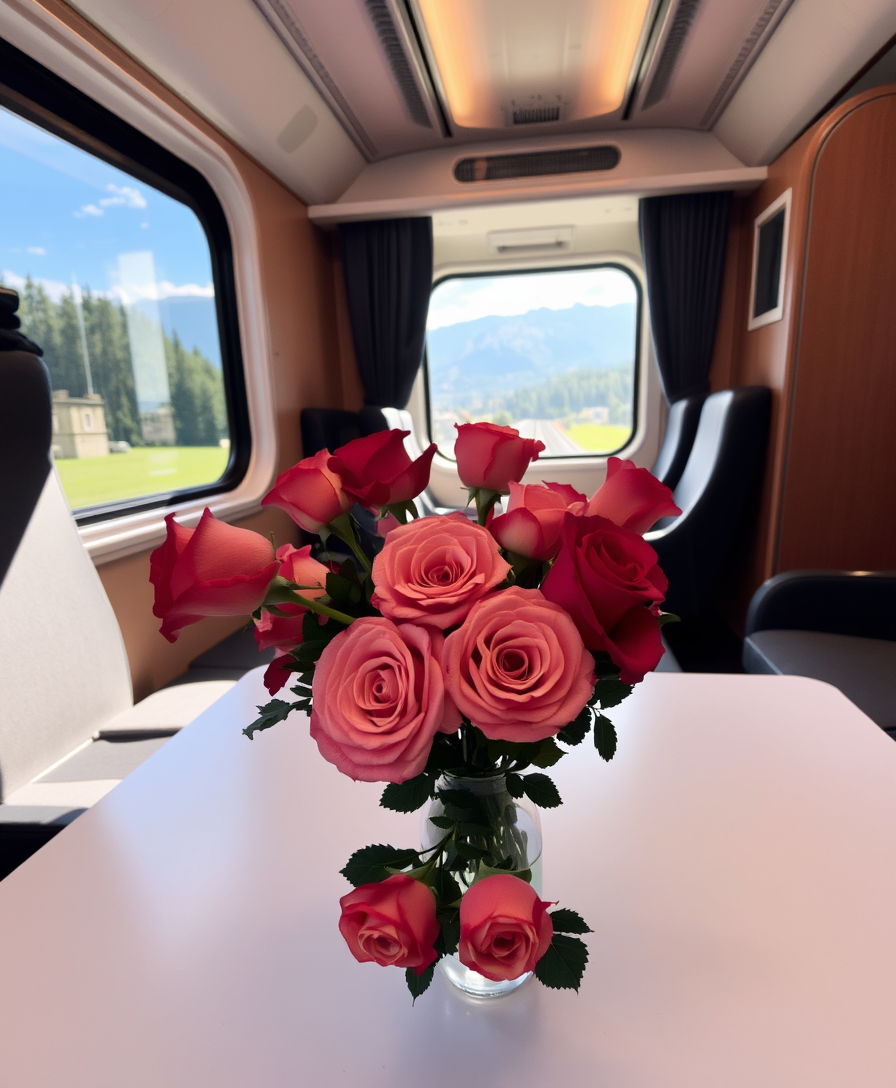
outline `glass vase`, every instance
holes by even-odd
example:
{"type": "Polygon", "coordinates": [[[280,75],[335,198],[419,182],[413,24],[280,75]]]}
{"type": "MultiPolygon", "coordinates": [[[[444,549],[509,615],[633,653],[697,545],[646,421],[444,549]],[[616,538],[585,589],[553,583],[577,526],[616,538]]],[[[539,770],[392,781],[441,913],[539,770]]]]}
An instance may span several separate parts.
{"type": "MultiPolygon", "coordinates": [[[[540,894],[542,839],[538,809],[526,801],[514,798],[508,793],[505,775],[498,774],[464,777],[444,774],[438,782],[438,789],[461,790],[473,794],[479,801],[489,824],[488,830],[465,836],[467,843],[490,852],[485,864],[497,866],[508,857],[514,862],[510,873],[530,870],[532,887],[540,894]]],[[[497,997],[512,992],[530,977],[531,971],[513,980],[493,981],[463,965],[457,955],[443,957],[439,962],[439,969],[449,982],[464,992],[479,997],[497,997]]],[[[423,850],[432,850],[443,838],[446,832],[431,822],[431,818],[445,815],[445,809],[441,800],[432,801],[422,820],[421,835],[423,850]]],[[[454,873],[464,893],[475,881],[479,872],[479,860],[469,862],[466,868],[454,873]]]]}

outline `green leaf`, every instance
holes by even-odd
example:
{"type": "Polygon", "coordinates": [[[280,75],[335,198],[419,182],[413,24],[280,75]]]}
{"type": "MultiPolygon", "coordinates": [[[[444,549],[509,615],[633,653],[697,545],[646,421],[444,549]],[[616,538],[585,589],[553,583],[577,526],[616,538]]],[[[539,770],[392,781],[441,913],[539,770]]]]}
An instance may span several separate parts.
{"type": "Polygon", "coordinates": [[[553,738],[548,738],[541,743],[539,751],[531,760],[531,764],[543,768],[547,768],[552,766],[558,762],[566,753],[556,744],[553,738]]]}
{"type": "Polygon", "coordinates": [[[457,821],[447,816],[431,816],[428,818],[430,823],[442,830],[451,830],[454,828],[457,821]]]}
{"type": "Polygon", "coordinates": [[[526,775],[522,778],[525,794],[537,806],[543,808],[553,808],[563,803],[554,782],[546,775],[534,773],[526,775]]]}
{"type": "Polygon", "coordinates": [[[456,840],[455,845],[458,855],[467,860],[477,860],[490,856],[490,851],[463,840],[456,840]]]}
{"type": "Polygon", "coordinates": [[[335,606],[346,604],[354,605],[360,603],[361,597],[361,591],[359,586],[340,574],[330,573],[326,577],[326,590],[328,596],[335,606]]]}
{"type": "Polygon", "coordinates": [[[378,844],[362,848],[352,854],[345,867],[341,870],[341,874],[356,887],[364,884],[381,882],[390,875],[389,868],[401,870],[411,866],[419,866],[421,862],[418,851],[396,848],[389,845],[378,844]]]}
{"type": "Polygon", "coordinates": [[[530,869],[520,870],[514,870],[512,859],[507,858],[497,867],[488,865],[484,862],[480,861],[476,876],[476,881],[483,880],[490,876],[501,875],[513,875],[531,884],[532,874],[530,869]]]}
{"type": "Polygon", "coordinates": [[[402,783],[391,783],[384,789],[380,802],[382,807],[398,812],[408,813],[416,811],[432,797],[434,778],[424,773],[402,783]]]}
{"type": "Polygon", "coordinates": [[[608,762],[613,758],[617,747],[617,736],[613,722],[602,714],[598,714],[595,719],[594,732],[594,743],[601,758],[608,762]]]}
{"type": "Polygon", "coordinates": [[[557,739],[568,745],[573,746],[580,744],[591,729],[593,716],[592,708],[587,704],[575,719],[559,731],[557,739]]]}
{"type": "Polygon", "coordinates": [[[680,622],[680,617],[671,613],[663,613],[661,612],[658,617],[659,624],[661,628],[667,624],[680,622]]]}
{"type": "Polygon", "coordinates": [[[409,968],[405,971],[406,982],[409,990],[414,1001],[428,989],[433,979],[435,964],[432,964],[418,976],[413,969],[409,968]]]}
{"type": "Polygon", "coordinates": [[[280,722],[285,720],[298,704],[286,702],[280,699],[274,699],[263,706],[257,706],[260,717],[241,731],[251,740],[254,733],[265,730],[280,722]]]}
{"type": "Polygon", "coordinates": [[[548,913],[553,925],[554,933],[588,933],[592,931],[577,912],[570,909],[558,909],[548,913]]]}
{"type": "Polygon", "coordinates": [[[445,804],[450,804],[462,809],[467,809],[476,807],[479,803],[479,799],[472,793],[466,790],[458,789],[438,789],[437,794],[438,798],[445,804]]]}
{"type": "Polygon", "coordinates": [[[452,955],[456,953],[459,944],[460,928],[459,910],[455,909],[436,914],[440,927],[440,937],[436,943],[436,949],[446,955],[452,955]]]}
{"type": "Polygon", "coordinates": [[[583,941],[577,938],[555,933],[548,949],[535,966],[535,974],[539,981],[547,987],[560,989],[567,988],[578,990],[588,959],[588,951],[583,941]]]}
{"type": "Polygon", "coordinates": [[[517,799],[522,797],[525,792],[524,781],[523,777],[518,774],[510,774],[506,775],[506,783],[508,792],[510,796],[517,799]]]}
{"type": "Polygon", "coordinates": [[[609,709],[619,704],[632,693],[633,686],[622,682],[616,677],[607,677],[599,680],[596,686],[596,691],[602,709],[609,709]]]}
{"type": "Polygon", "coordinates": [[[438,899],[443,906],[457,903],[460,899],[462,894],[460,886],[454,878],[442,868],[437,867],[433,872],[431,885],[438,899]]]}

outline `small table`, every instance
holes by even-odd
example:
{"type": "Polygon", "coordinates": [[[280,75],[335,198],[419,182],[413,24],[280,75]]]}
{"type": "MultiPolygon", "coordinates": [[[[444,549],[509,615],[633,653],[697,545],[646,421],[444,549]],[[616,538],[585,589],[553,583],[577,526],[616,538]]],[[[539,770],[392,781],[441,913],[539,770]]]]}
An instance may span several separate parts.
{"type": "Polygon", "coordinates": [[[337,932],[338,900],[350,887],[337,872],[354,849],[376,842],[416,846],[419,819],[378,809],[379,786],[353,783],[321,759],[299,715],[248,742],[239,732],[266,698],[258,669],[0,885],[0,1083],[6,1088],[398,1088],[409,1085],[640,1088],[758,1088],[762,1086],[891,1088],[896,1081],[896,745],[834,688],[799,677],[656,674],[612,714],[620,733],[617,757],[604,765],[589,740],[552,770],[566,804],[544,814],[544,897],[579,910],[591,925],[590,961],[580,993],[549,991],[534,983],[491,1003],[463,997],[439,977],[413,1008],[400,971],[355,963],[337,932]]]}

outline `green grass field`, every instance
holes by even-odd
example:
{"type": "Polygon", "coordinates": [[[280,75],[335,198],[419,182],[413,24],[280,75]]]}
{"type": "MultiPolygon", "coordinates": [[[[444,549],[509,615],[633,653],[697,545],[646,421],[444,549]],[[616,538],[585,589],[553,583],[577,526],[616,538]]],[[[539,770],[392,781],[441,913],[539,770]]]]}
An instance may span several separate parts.
{"type": "Polygon", "coordinates": [[[584,450],[589,452],[600,453],[612,452],[621,448],[629,438],[631,434],[631,428],[626,426],[585,423],[575,424],[565,431],[569,438],[584,450]]]}
{"type": "Polygon", "coordinates": [[[56,464],[70,507],[74,509],[210,483],[220,478],[226,467],[229,451],[219,447],[158,447],[154,448],[134,448],[126,453],[109,455],[105,457],[57,460],[56,464]]]}

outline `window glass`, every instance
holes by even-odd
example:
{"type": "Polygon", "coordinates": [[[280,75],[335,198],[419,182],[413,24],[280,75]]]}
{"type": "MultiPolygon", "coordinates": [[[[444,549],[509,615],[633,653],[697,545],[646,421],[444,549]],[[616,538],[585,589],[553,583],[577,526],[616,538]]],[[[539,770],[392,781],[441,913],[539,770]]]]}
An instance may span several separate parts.
{"type": "Polygon", "coordinates": [[[445,278],[432,291],[427,329],[427,362],[431,436],[443,454],[452,457],[456,423],[486,421],[516,427],[523,436],[541,439],[547,447],[541,458],[608,454],[623,448],[633,433],[640,293],[633,275],[616,265],[589,268],[445,278]]]}
{"type": "Polygon", "coordinates": [[[22,330],[42,347],[53,386],[53,447],[57,466],[70,506],[75,510],[212,484],[224,475],[229,460],[230,438],[208,237],[194,212],[187,205],[0,106],[0,281],[20,293],[22,330]]]}

